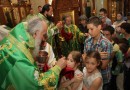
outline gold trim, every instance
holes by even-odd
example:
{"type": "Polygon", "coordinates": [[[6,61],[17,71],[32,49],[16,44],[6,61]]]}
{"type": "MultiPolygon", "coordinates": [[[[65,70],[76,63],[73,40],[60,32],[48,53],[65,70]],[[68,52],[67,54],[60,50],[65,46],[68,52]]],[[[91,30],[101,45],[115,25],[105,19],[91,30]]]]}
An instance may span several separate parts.
{"type": "Polygon", "coordinates": [[[10,34],[8,38],[13,45],[17,45],[15,46],[23,53],[24,53],[25,56],[29,59],[32,64],[34,64],[34,60],[31,54],[28,49],[24,46],[24,44],[20,42],[16,39],[10,34]]]}

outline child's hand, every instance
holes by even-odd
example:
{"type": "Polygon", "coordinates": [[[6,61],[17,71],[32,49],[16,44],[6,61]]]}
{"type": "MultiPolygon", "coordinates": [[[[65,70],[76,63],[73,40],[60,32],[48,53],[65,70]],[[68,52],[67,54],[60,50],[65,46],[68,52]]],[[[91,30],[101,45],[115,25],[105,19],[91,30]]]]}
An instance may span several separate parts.
{"type": "Polygon", "coordinates": [[[81,74],[77,74],[79,75],[75,75],[73,79],[74,79],[74,82],[81,82],[83,79],[83,75],[81,74]]]}
{"type": "Polygon", "coordinates": [[[106,52],[100,52],[101,59],[108,59],[108,53],[106,52]]]}

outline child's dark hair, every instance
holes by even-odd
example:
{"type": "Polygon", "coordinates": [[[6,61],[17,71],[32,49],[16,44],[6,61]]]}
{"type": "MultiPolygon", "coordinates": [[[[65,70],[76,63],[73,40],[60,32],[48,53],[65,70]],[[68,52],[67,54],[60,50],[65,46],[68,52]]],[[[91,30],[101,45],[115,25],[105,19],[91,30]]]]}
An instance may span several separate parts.
{"type": "Polygon", "coordinates": [[[120,27],[124,29],[129,35],[130,33],[130,29],[129,31],[130,27],[130,23],[122,23],[120,27]]]}
{"type": "Polygon", "coordinates": [[[77,67],[81,70],[82,70],[82,61],[83,63],[82,58],[82,54],[78,51],[73,51],[68,54],[71,54],[74,61],[74,62],[79,63],[81,64],[77,67]]]}
{"type": "Polygon", "coordinates": [[[105,12],[103,13],[107,14],[107,10],[104,8],[102,8],[101,7],[100,12],[105,12]]]}
{"type": "Polygon", "coordinates": [[[115,29],[111,26],[105,26],[107,27],[103,28],[103,31],[109,31],[111,35],[114,34],[115,29]]]}
{"type": "Polygon", "coordinates": [[[91,17],[90,17],[87,23],[88,24],[94,24],[96,26],[103,24],[102,23],[101,19],[99,17],[93,16],[91,17]]]}
{"type": "Polygon", "coordinates": [[[71,54],[73,59],[76,63],[80,63],[81,57],[82,59],[82,54],[80,52],[76,51],[73,51],[69,53],[71,54]]]}
{"type": "Polygon", "coordinates": [[[42,6],[38,6],[39,9],[41,7],[42,9],[42,6]]]}
{"type": "Polygon", "coordinates": [[[101,63],[102,65],[101,61],[101,57],[98,51],[90,51],[88,52],[87,53],[87,58],[85,59],[90,58],[95,58],[97,62],[98,64],[99,62],[99,66],[96,68],[101,69],[101,63]]]}
{"type": "Polygon", "coordinates": [[[126,54],[128,50],[129,46],[128,40],[124,38],[123,38],[119,40],[119,45],[120,49],[124,55],[125,54],[126,54]]]}
{"type": "Polygon", "coordinates": [[[114,42],[113,46],[116,42],[116,44],[119,44],[119,38],[117,37],[112,37],[112,39],[114,42]]]}
{"type": "Polygon", "coordinates": [[[122,16],[123,16],[123,13],[121,12],[116,13],[119,14],[122,16]]]}

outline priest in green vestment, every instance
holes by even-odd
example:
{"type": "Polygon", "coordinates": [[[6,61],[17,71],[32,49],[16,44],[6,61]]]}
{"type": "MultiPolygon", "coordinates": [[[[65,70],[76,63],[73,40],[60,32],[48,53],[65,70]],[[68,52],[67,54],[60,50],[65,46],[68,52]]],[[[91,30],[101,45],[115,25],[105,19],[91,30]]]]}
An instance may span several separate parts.
{"type": "Polygon", "coordinates": [[[28,22],[24,22],[19,24],[11,30],[9,34],[4,37],[0,42],[0,90],[56,90],[57,85],[60,71],[66,66],[66,63],[65,58],[63,58],[59,59],[56,65],[45,73],[40,73],[35,63],[34,58],[35,57],[38,55],[39,46],[44,33],[46,32],[47,26],[46,28],[46,24],[44,21],[37,18],[34,18],[28,22]],[[32,55],[30,52],[30,50],[33,54],[33,57],[32,55]]]}
{"type": "Polygon", "coordinates": [[[60,41],[58,41],[60,44],[60,48],[63,56],[67,56],[70,52],[74,50],[82,52],[81,51],[81,46],[80,46],[82,42],[83,44],[87,35],[87,33],[85,34],[81,32],[77,26],[72,23],[72,17],[69,15],[67,15],[63,17],[64,25],[64,26],[60,32],[59,35],[59,39],[58,40],[60,41]]]}
{"type": "Polygon", "coordinates": [[[25,21],[27,21],[36,16],[36,14],[34,14],[34,12],[32,8],[29,10],[29,13],[26,18],[25,21]]]}
{"type": "Polygon", "coordinates": [[[53,23],[53,19],[52,15],[53,13],[53,9],[51,5],[47,4],[45,4],[42,9],[41,13],[37,13],[39,14],[37,16],[42,19],[45,20],[46,24],[47,22],[48,27],[47,34],[48,34],[48,38],[47,42],[53,47],[53,50],[55,54],[56,58],[58,58],[58,49],[57,46],[58,48],[56,41],[57,33],[59,33],[59,29],[63,28],[61,27],[63,26],[61,21],[59,21],[56,25],[53,23]]]}

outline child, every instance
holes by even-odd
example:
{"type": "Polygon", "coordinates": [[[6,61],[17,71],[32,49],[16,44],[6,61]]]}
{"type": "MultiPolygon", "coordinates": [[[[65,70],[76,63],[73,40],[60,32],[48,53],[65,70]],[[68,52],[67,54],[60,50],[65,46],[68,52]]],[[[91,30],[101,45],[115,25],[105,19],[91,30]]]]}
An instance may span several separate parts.
{"type": "MultiPolygon", "coordinates": [[[[123,77],[124,76],[120,77],[120,73],[121,75],[120,69],[122,65],[123,59],[123,54],[119,47],[118,42],[119,44],[119,42],[118,38],[114,37],[113,39],[113,37],[115,29],[111,26],[106,26],[108,27],[104,28],[103,33],[106,38],[112,43],[113,47],[112,57],[110,62],[111,68],[111,75],[110,86],[111,90],[118,90],[116,89],[122,86],[123,86],[123,82],[122,84],[119,82],[115,82],[121,80],[123,81],[123,77]],[[119,77],[121,78],[117,78],[118,77],[119,77]]],[[[118,89],[121,90],[123,89],[118,89]]]]}
{"type": "Polygon", "coordinates": [[[74,77],[72,79],[68,79],[64,76],[62,77],[60,82],[59,89],[60,90],[82,90],[83,83],[82,80],[82,74],[83,76],[82,72],[78,69],[78,65],[79,66],[82,59],[81,60],[82,56],[81,53],[77,51],[74,51],[70,52],[70,53],[67,58],[67,69],[68,67],[73,69],[74,71],[74,77]]]}
{"type": "Polygon", "coordinates": [[[103,83],[101,74],[98,69],[99,68],[101,63],[100,64],[101,58],[101,57],[99,53],[100,52],[95,51],[91,51],[89,52],[88,52],[85,60],[86,64],[86,66],[83,70],[83,76],[84,74],[83,79],[84,85],[83,86],[83,90],[102,90],[102,87],[103,83]]]}
{"type": "Polygon", "coordinates": [[[109,88],[110,76],[110,68],[109,64],[111,57],[112,49],[113,47],[111,43],[107,38],[102,35],[101,30],[101,24],[102,24],[101,20],[97,17],[94,16],[90,18],[87,24],[87,28],[89,29],[90,38],[89,36],[85,41],[84,46],[84,53],[86,53],[90,51],[99,51],[99,52],[101,56],[102,65],[101,68],[101,72],[103,79],[103,85],[104,83],[103,87],[105,90],[105,88],[109,88]]]}
{"type": "Polygon", "coordinates": [[[119,90],[126,90],[130,90],[130,84],[129,86],[130,80],[130,60],[128,51],[129,47],[128,40],[124,38],[122,38],[121,40],[120,38],[119,44],[121,52],[122,50],[123,56],[123,69],[122,67],[120,68],[119,68],[122,73],[119,74],[121,75],[117,77],[118,79],[118,81],[116,81],[122,83],[122,85],[124,85],[123,89],[122,89],[121,85],[117,85],[119,86],[119,90]],[[125,82],[123,83],[122,81],[123,81],[125,82]],[[121,79],[125,79],[123,80],[121,79]]]}
{"type": "Polygon", "coordinates": [[[47,72],[45,71],[49,70],[50,67],[49,67],[47,63],[48,63],[48,58],[49,60],[48,55],[48,53],[46,51],[40,50],[39,52],[39,56],[37,57],[37,61],[36,62],[40,71],[43,72],[47,72]]]}
{"type": "Polygon", "coordinates": [[[56,64],[56,60],[55,55],[53,51],[52,46],[48,43],[45,41],[49,38],[48,37],[46,32],[43,36],[43,38],[41,44],[40,49],[47,52],[48,54],[48,60],[47,65],[51,68],[56,64]]]}

